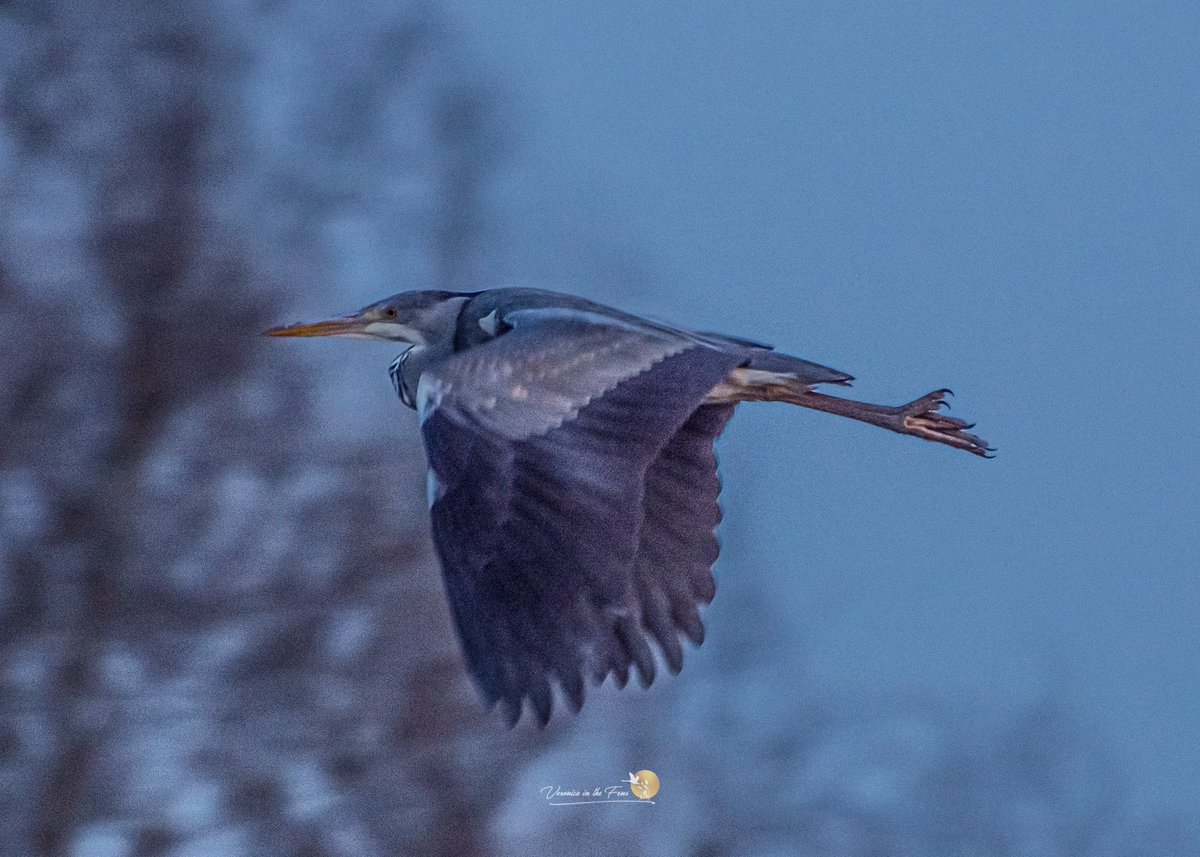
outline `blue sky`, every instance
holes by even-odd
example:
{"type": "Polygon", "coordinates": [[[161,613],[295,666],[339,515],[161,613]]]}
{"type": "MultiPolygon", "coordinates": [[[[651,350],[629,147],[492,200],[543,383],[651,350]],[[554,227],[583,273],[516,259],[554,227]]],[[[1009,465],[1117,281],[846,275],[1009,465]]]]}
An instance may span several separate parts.
{"type": "MultiPolygon", "coordinates": [[[[516,110],[516,145],[494,191],[538,245],[510,268],[567,289],[608,272],[613,286],[592,293],[674,321],[749,335],[857,375],[856,395],[895,404],[943,385],[956,389],[955,413],[975,419],[1001,455],[991,463],[822,415],[775,407],[742,410],[721,445],[726,518],[722,592],[757,593],[811,657],[811,680],[827,687],[919,688],[948,699],[976,698],[999,712],[1063,689],[1132,769],[1139,804],[1189,807],[1200,801],[1200,552],[1197,548],[1200,282],[1200,6],[1188,3],[1103,4],[855,3],[616,3],[563,5],[542,0],[453,0],[455,23],[516,110]]],[[[707,615],[711,635],[730,633],[720,598],[707,615]]]]}

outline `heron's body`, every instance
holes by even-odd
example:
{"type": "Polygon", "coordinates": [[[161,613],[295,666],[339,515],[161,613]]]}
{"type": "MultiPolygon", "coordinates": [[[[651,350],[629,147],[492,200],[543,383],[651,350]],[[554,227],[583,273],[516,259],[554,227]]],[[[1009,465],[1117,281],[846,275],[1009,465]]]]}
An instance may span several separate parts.
{"type": "MultiPolygon", "coordinates": [[[[673,351],[697,346],[737,355],[745,365],[734,369],[711,390],[706,403],[734,403],[745,400],[749,388],[774,384],[807,388],[823,383],[847,384],[853,377],[833,369],[773,351],[769,347],[714,334],[694,333],[654,324],[583,299],[536,289],[493,289],[472,295],[457,295],[446,299],[446,306],[455,309],[452,336],[413,345],[398,358],[391,375],[402,400],[411,407],[418,408],[417,393],[421,377],[427,368],[436,368],[453,355],[481,346],[514,328],[512,323],[520,318],[566,326],[578,325],[582,335],[570,339],[573,361],[612,360],[615,372],[636,371],[636,363],[614,355],[609,331],[621,331],[639,339],[652,337],[664,356],[673,351]],[[584,347],[582,330],[595,329],[597,342],[584,347]],[[512,306],[521,308],[500,314],[512,306]]],[[[520,393],[524,380],[547,373],[547,361],[529,353],[528,345],[518,354],[482,360],[474,372],[496,372],[496,376],[474,374],[471,379],[520,393]]]]}
{"type": "Polygon", "coordinates": [[[644,686],[653,680],[657,664],[646,639],[654,639],[673,673],[682,668],[681,634],[699,644],[704,634],[697,609],[714,597],[715,528],[720,519],[713,443],[742,401],[782,401],[834,413],[984,455],[991,450],[963,422],[938,413],[944,389],[894,409],[814,393],[820,384],[847,385],[852,376],[745,340],[669,327],[575,297],[535,289],[496,289],[476,293],[408,292],[333,321],[274,329],[273,335],[351,335],[394,340],[410,346],[390,367],[399,398],[418,411],[430,468],[430,499],[434,538],[468,665],[490,703],[502,702],[514,723],[527,699],[543,724],[551,713],[555,682],[575,709],[582,705],[585,683],[613,675],[622,686],[634,665],[644,686]]]}

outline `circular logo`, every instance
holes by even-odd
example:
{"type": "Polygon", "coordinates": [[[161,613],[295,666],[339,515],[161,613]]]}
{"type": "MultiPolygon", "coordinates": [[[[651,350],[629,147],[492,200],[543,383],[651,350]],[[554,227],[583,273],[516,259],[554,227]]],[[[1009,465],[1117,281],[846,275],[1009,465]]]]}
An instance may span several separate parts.
{"type": "Polygon", "coordinates": [[[637,798],[644,800],[648,800],[654,797],[658,792],[660,788],[660,780],[654,772],[647,770],[643,770],[636,773],[633,777],[634,781],[630,785],[630,789],[637,798]]]}

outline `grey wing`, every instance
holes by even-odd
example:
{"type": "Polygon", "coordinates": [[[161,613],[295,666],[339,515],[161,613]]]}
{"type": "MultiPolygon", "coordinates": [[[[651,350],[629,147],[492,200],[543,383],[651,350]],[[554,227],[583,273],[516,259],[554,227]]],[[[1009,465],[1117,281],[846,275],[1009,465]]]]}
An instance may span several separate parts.
{"type": "MultiPolygon", "coordinates": [[[[423,376],[423,432],[435,485],[432,509],[434,540],[441,559],[447,591],[470,671],[490,703],[503,702],[510,722],[515,723],[527,698],[543,725],[552,710],[552,683],[559,684],[576,710],[582,703],[585,683],[613,673],[622,682],[635,664],[644,684],[653,679],[653,661],[645,637],[647,629],[663,645],[669,664],[675,662],[659,611],[644,612],[643,598],[666,602],[669,617],[680,592],[692,592],[693,583],[653,582],[675,572],[672,564],[640,564],[647,476],[701,406],[708,391],[744,359],[740,355],[618,328],[560,319],[521,327],[452,359],[427,382],[423,376]]],[[[665,510],[649,517],[664,522],[671,513],[665,510]]]]}
{"type": "Polygon", "coordinates": [[[715,594],[715,579],[711,570],[720,550],[715,531],[722,517],[718,501],[720,489],[713,446],[734,411],[734,405],[706,405],[698,408],[664,447],[646,473],[643,516],[635,574],[642,625],[654,636],[672,673],[682,670],[683,655],[678,634],[682,631],[694,644],[702,643],[704,632],[697,606],[710,603],[715,594]]]}

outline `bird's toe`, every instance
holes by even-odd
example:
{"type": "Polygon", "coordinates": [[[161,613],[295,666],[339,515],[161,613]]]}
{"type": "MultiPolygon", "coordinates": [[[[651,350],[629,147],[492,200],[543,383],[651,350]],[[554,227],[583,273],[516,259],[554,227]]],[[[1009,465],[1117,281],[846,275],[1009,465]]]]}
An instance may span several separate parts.
{"type": "Polygon", "coordinates": [[[941,408],[950,406],[945,400],[945,395],[953,395],[949,389],[941,389],[932,392],[900,408],[903,432],[950,445],[982,457],[993,458],[994,449],[984,440],[968,431],[976,425],[940,412],[941,408]]]}

